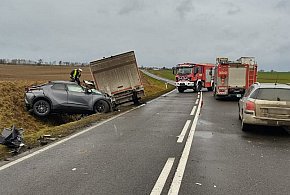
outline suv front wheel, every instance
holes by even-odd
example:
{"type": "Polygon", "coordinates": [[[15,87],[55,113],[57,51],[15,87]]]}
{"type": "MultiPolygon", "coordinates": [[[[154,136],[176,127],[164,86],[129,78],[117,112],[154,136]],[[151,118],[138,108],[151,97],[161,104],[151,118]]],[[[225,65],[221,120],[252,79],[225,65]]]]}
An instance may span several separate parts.
{"type": "Polygon", "coordinates": [[[94,112],[97,113],[105,113],[109,112],[110,108],[108,103],[104,100],[100,100],[96,102],[94,106],[94,112]]]}

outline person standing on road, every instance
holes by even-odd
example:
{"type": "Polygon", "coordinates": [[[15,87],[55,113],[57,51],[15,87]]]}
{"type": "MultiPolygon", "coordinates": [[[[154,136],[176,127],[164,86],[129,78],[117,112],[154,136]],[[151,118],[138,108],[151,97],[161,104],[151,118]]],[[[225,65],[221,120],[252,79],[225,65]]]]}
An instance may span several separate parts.
{"type": "Polygon", "coordinates": [[[79,86],[80,84],[80,79],[82,70],[83,69],[80,68],[72,70],[71,74],[70,72],[70,77],[72,80],[73,81],[78,83],[79,86]]]}

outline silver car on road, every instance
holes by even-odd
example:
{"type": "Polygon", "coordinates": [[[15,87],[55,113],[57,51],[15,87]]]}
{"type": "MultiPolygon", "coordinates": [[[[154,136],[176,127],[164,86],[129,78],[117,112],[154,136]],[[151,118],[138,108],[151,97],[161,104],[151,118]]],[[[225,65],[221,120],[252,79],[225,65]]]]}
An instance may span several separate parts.
{"type": "Polygon", "coordinates": [[[268,83],[255,83],[250,86],[243,96],[239,101],[238,108],[239,106],[239,118],[242,122],[242,130],[244,131],[249,130],[251,125],[281,126],[286,127],[288,130],[290,126],[290,85],[286,84],[268,83]]]}
{"type": "Polygon", "coordinates": [[[25,103],[28,110],[32,109],[35,114],[39,116],[46,116],[51,113],[55,112],[68,113],[104,113],[108,112],[112,110],[112,103],[110,98],[104,94],[96,90],[83,87],[74,82],[66,81],[53,81],[40,85],[26,88],[25,99],[25,103]]]}

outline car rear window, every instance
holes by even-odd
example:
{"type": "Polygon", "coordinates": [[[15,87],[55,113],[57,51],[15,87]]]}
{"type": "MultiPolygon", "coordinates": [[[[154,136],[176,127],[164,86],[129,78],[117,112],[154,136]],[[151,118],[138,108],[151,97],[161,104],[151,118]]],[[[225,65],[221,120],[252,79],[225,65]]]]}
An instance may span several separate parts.
{"type": "Polygon", "coordinates": [[[290,89],[272,88],[261,88],[257,94],[256,99],[264,100],[277,101],[290,101],[290,89]]]}

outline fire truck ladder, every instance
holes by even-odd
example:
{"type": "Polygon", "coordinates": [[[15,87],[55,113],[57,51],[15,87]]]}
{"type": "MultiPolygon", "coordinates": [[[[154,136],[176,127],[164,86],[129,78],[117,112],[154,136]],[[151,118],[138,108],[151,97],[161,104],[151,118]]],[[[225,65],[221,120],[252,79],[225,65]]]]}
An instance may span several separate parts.
{"type": "Polygon", "coordinates": [[[254,65],[250,65],[249,68],[249,86],[248,87],[254,83],[255,82],[257,81],[255,81],[256,75],[256,66],[254,65]]]}

